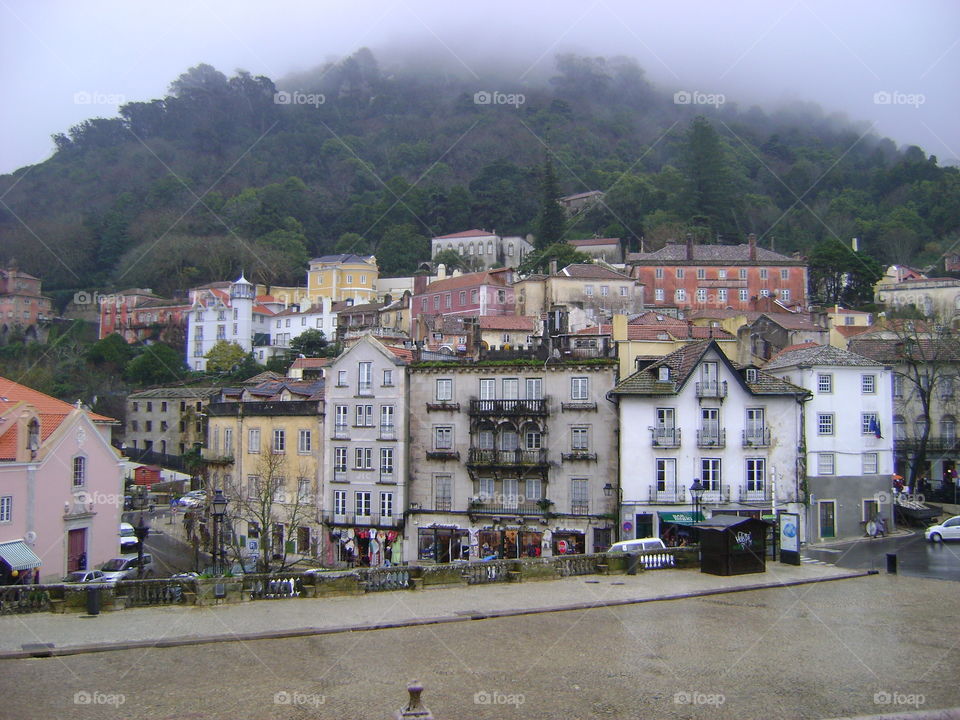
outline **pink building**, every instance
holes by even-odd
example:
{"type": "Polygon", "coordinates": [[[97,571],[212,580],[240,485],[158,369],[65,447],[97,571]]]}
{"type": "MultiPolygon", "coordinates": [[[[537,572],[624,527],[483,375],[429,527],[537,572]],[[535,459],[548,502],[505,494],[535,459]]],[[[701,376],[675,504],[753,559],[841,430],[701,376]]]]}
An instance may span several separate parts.
{"type": "Polygon", "coordinates": [[[123,502],[123,478],[118,454],[110,444],[113,419],[95,414],[0,377],[0,582],[5,584],[30,581],[57,582],[68,572],[85,568],[91,569],[119,554],[119,525],[123,502]]]}
{"type": "Polygon", "coordinates": [[[451,316],[513,315],[515,311],[515,294],[511,286],[514,271],[510,268],[492,270],[458,275],[435,281],[426,286],[424,276],[415,276],[415,292],[411,299],[411,324],[415,338],[421,323],[421,318],[431,318],[438,315],[451,316]]]}
{"type": "Polygon", "coordinates": [[[185,315],[191,310],[191,304],[163,298],[154,294],[150,289],[133,289],[107,296],[98,296],[99,306],[99,338],[102,339],[113,333],[119,333],[129,344],[145,340],[160,339],[172,343],[184,343],[187,320],[185,315]]]}
{"type": "Polygon", "coordinates": [[[52,303],[51,299],[41,294],[41,280],[19,270],[15,267],[5,269],[0,269],[0,342],[5,342],[11,332],[19,328],[23,330],[27,340],[44,339],[40,336],[39,323],[51,316],[52,303]]]}

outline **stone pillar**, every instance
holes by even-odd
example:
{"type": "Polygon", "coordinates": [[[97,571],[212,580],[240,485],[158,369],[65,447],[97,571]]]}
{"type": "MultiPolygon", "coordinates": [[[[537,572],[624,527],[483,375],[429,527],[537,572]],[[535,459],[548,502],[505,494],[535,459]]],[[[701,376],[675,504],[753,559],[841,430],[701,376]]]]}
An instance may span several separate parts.
{"type": "Polygon", "coordinates": [[[397,711],[393,716],[394,720],[416,719],[417,720],[434,720],[434,717],[430,711],[422,705],[421,698],[421,694],[424,688],[416,680],[408,686],[409,698],[407,706],[397,711]]]}

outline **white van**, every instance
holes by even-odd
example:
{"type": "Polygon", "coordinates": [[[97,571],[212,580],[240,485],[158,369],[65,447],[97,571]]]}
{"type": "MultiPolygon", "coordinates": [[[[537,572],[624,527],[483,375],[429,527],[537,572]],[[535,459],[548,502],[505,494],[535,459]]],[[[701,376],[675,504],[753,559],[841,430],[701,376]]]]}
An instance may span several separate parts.
{"type": "Polygon", "coordinates": [[[667,549],[661,538],[648,537],[621,541],[615,543],[609,548],[608,552],[638,552],[646,550],[654,550],[667,549]]]}

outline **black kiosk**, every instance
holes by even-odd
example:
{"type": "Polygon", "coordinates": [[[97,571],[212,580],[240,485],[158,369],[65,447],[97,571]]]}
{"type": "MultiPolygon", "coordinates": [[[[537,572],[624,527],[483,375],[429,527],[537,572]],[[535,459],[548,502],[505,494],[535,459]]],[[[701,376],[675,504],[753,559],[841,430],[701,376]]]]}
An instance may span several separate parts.
{"type": "Polygon", "coordinates": [[[700,538],[701,572],[724,576],[765,572],[766,544],[768,529],[772,524],[767,521],[754,518],[725,515],[717,515],[696,525],[700,538]]]}

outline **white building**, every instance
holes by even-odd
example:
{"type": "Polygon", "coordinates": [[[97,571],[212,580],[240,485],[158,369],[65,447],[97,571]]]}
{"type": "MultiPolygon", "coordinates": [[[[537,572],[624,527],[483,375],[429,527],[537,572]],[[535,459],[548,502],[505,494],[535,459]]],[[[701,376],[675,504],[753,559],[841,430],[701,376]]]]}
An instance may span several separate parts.
{"type": "Polygon", "coordinates": [[[727,359],[714,340],[689,344],[644,367],[620,382],[611,394],[619,402],[621,515],[621,538],[660,536],[671,542],[691,532],[684,527],[698,520],[689,488],[698,480],[705,487],[700,508],[705,517],[720,514],[756,516],[769,515],[773,511],[800,512],[803,505],[796,450],[800,444],[802,403],[807,394],[803,389],[754,368],[740,368],[727,359]]]}
{"type": "Polygon", "coordinates": [[[386,345],[366,334],[327,367],[325,389],[326,421],[324,465],[322,489],[326,537],[324,565],[333,565],[352,561],[372,565],[403,559],[402,522],[407,500],[408,415],[407,410],[408,387],[406,366],[412,358],[412,350],[386,345]]]}
{"type": "Polygon", "coordinates": [[[892,529],[892,505],[879,502],[889,497],[894,463],[893,401],[891,396],[892,370],[873,360],[829,345],[806,344],[784,350],[766,365],[765,371],[807,389],[813,395],[805,407],[806,478],[809,504],[807,523],[808,539],[824,540],[836,537],[855,537],[864,535],[865,523],[882,515],[892,529]]]}
{"type": "Polygon", "coordinates": [[[530,239],[519,236],[503,236],[484,230],[473,229],[431,238],[431,258],[435,257],[443,250],[455,251],[471,264],[471,270],[484,270],[499,264],[506,267],[518,267],[534,248],[530,239]]]}
{"type": "MultiPolygon", "coordinates": [[[[275,314],[277,307],[272,308],[258,300],[254,286],[242,276],[234,283],[217,283],[191,290],[192,307],[187,316],[187,339],[186,362],[193,371],[206,371],[206,355],[218,341],[224,341],[237,344],[248,352],[253,352],[255,347],[268,346],[270,326],[268,320],[275,314]]],[[[262,351],[257,357],[260,362],[264,359],[262,351]]]]}
{"type": "Polygon", "coordinates": [[[313,330],[322,331],[326,339],[331,343],[336,341],[337,333],[337,312],[333,311],[331,298],[323,297],[320,304],[315,304],[302,310],[296,304],[277,312],[270,320],[270,344],[274,355],[289,350],[291,341],[295,339],[306,330],[313,330]]]}

